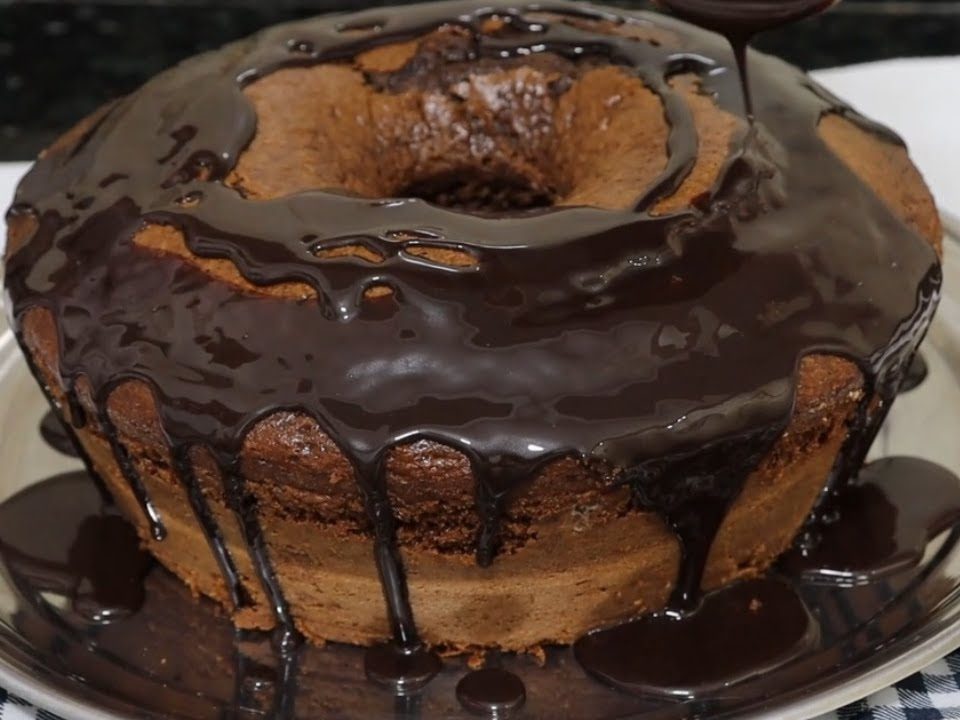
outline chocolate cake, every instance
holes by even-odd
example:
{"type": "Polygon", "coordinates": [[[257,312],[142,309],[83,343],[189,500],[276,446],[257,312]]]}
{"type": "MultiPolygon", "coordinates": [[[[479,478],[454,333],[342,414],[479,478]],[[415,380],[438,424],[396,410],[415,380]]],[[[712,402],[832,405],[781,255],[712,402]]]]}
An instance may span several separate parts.
{"type": "Polygon", "coordinates": [[[751,54],[752,117],[747,115],[727,41],[673,18],[559,3],[538,10],[456,1],[294,22],[185,62],[81,122],[43,154],[20,186],[9,217],[5,280],[17,336],[40,384],[150,552],[197,593],[218,600],[240,628],[281,628],[323,642],[520,650],[574,641],[587,632],[669,606],[681,613],[695,606],[700,592],[761,575],[794,541],[820,500],[857,470],[929,323],[939,294],[940,230],[932,199],[899,138],[861,116],[793,67],[761,54],[751,54]]]}

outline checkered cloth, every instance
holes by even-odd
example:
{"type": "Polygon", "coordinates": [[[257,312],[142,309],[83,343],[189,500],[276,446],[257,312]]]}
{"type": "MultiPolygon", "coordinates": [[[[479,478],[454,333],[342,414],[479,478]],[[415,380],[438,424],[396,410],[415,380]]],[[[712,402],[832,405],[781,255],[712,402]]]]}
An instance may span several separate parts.
{"type": "Polygon", "coordinates": [[[960,720],[960,650],[937,662],[924,670],[909,677],[893,686],[838,711],[832,716],[825,716],[822,720],[895,720],[942,720],[947,719],[960,720]]]}
{"type": "Polygon", "coordinates": [[[0,687],[0,720],[62,720],[61,718],[45,710],[36,708],[26,701],[14,695],[10,694],[5,690],[0,687]]]}
{"type": "MultiPolygon", "coordinates": [[[[960,649],[951,655],[933,664],[921,672],[908,677],[895,686],[884,689],[865,699],[816,720],[960,720],[960,649]]],[[[0,688],[0,720],[63,720],[47,711],[37,708],[0,688]]]]}

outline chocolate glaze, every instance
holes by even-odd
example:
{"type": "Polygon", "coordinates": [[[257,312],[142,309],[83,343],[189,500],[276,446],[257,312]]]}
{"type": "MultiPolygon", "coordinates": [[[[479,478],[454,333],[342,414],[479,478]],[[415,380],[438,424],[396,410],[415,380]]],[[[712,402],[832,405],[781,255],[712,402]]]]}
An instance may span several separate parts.
{"type": "Polygon", "coordinates": [[[140,548],[135,530],[116,510],[102,504],[102,499],[84,470],[56,476],[21,493],[15,502],[0,506],[0,553],[11,572],[21,581],[19,588],[36,602],[45,603],[42,594],[62,596],[72,618],[99,625],[117,621],[138,611],[144,600],[143,580],[154,563],[151,555],[140,548]],[[39,532],[36,522],[41,516],[53,519],[50,532],[39,532]]]}
{"type": "Polygon", "coordinates": [[[251,601],[241,581],[232,557],[207,501],[201,489],[188,453],[186,448],[177,446],[171,454],[171,460],[176,474],[184,485],[190,505],[198,522],[201,526],[220,569],[234,608],[246,606],[251,601]]]}
{"type": "Polygon", "coordinates": [[[108,383],[99,403],[98,423],[109,440],[112,452],[140,507],[148,521],[151,535],[154,540],[161,541],[166,537],[166,529],[159,515],[147,492],[133,458],[128,450],[121,441],[107,409],[106,400],[113,386],[108,383]]]}
{"type": "Polygon", "coordinates": [[[255,632],[237,630],[234,635],[234,664],[233,673],[234,685],[232,702],[235,710],[255,711],[267,717],[285,719],[294,717],[297,693],[298,675],[301,658],[301,646],[290,645],[278,647],[278,641],[282,642],[283,638],[255,632]]]}
{"type": "MultiPolygon", "coordinates": [[[[936,463],[914,458],[896,457],[879,460],[865,466],[858,479],[839,490],[821,515],[815,543],[787,554],[772,577],[744,582],[707,594],[692,613],[665,611],[585,636],[574,645],[575,656],[587,672],[618,689],[637,694],[676,697],[710,697],[741,681],[807,657],[824,645],[820,625],[837,600],[823,593],[810,592],[805,586],[826,584],[844,587],[871,586],[869,593],[881,592],[887,579],[919,565],[930,540],[960,523],[960,478],[936,463]]],[[[864,602],[862,594],[851,590],[850,602],[864,602]]],[[[876,612],[876,599],[868,598],[865,606],[876,612]]]]}
{"type": "MultiPolygon", "coordinates": [[[[245,492],[243,475],[240,469],[239,449],[230,456],[222,456],[218,458],[223,475],[224,492],[230,509],[236,516],[248,550],[260,583],[267,595],[281,632],[279,640],[280,646],[285,648],[289,646],[294,628],[288,605],[283,595],[269,559],[268,552],[258,518],[256,501],[252,495],[245,492]]],[[[230,556],[225,547],[221,545],[226,559],[230,556]]]]}
{"type": "MultiPolygon", "coordinates": [[[[6,279],[17,327],[29,307],[48,307],[58,322],[61,374],[70,384],[85,376],[95,392],[98,418],[157,540],[165,531],[106,409],[115,384],[133,378],[149,383],[174,457],[205,446],[220,466],[229,505],[239,519],[258,574],[282,627],[293,627],[239,463],[247,430],[272,412],[292,409],[313,417],[352,462],[368,510],[395,646],[419,647],[383,471],[385,454],[395,445],[428,437],[468,455],[477,475],[477,560],[492,562],[505,497],[548,461],[570,455],[609,466],[611,481],[630,484],[638,506],[661,513],[681,538],[684,558],[674,602],[687,607],[695,604],[704,558],[725,510],[791,416],[797,364],[808,353],[834,353],[854,360],[864,373],[867,397],[879,396],[879,412],[866,412],[835,474],[837,484],[855,469],[927,326],[939,296],[940,270],[936,255],[822,144],[815,129],[823,113],[840,113],[896,143],[795,70],[759,54],[753,61],[756,124],[738,140],[721,178],[702,207],[659,217],[645,210],[680,185],[694,164],[698,144],[690,113],[664,79],[675,71],[693,72],[731,113],[740,104],[733,74],[713,72],[726,54],[722,39],[680,23],[658,19],[679,37],[679,48],[612,36],[562,22],[527,23],[520,10],[496,9],[516,30],[507,37],[484,36],[479,29],[490,8],[474,1],[361,13],[351,19],[317,19],[270,29],[243,43],[188,61],[115,104],[70,154],[42,158],[19,186],[13,211],[34,213],[39,230],[8,262],[6,279]],[[249,202],[221,182],[255,132],[256,117],[240,89],[280,67],[348,59],[364,49],[420,35],[447,22],[473,33],[475,57],[496,60],[544,52],[623,65],[661,96],[671,126],[667,169],[628,212],[583,207],[551,208],[491,217],[445,209],[411,198],[372,200],[317,190],[267,202],[249,202]],[[294,302],[242,293],[173,257],[157,257],[131,242],[145,222],[173,224],[198,256],[230,259],[250,283],[302,282],[315,289],[317,301],[294,302]],[[468,250],[479,259],[479,272],[438,271],[402,250],[425,231],[436,246],[468,250]],[[386,258],[375,269],[353,258],[320,259],[315,251],[359,238],[386,258]],[[364,290],[375,283],[395,290],[396,311],[383,317],[362,312],[364,290]],[[679,330],[687,339],[681,348],[657,342],[679,330]],[[345,36],[342,28],[374,24],[377,32],[345,36]],[[758,314],[760,306],[795,308],[791,313],[758,314]],[[509,287],[516,303],[497,302],[509,287]]],[[[206,519],[194,487],[194,508],[239,602],[233,562],[206,519]]],[[[603,11],[560,2],[548,9],[564,15],[622,22],[603,11]]]]}
{"type": "Polygon", "coordinates": [[[953,473],[929,461],[906,457],[892,457],[875,461],[865,466],[854,481],[848,484],[821,514],[821,520],[813,532],[804,536],[796,548],[781,558],[780,567],[785,572],[801,576],[808,581],[862,584],[917,563],[932,538],[960,522],[960,497],[956,492],[957,478],[953,473]]]}
{"type": "Polygon", "coordinates": [[[491,667],[474,671],[463,677],[457,685],[456,691],[458,700],[465,709],[472,713],[494,718],[509,718],[524,705],[526,693],[522,680],[512,673],[501,668],[491,667]]]}
{"type": "Polygon", "coordinates": [[[921,352],[917,352],[911,360],[901,385],[900,392],[907,392],[915,389],[923,383],[927,376],[929,371],[927,363],[921,352]]]}
{"type": "Polygon", "coordinates": [[[789,584],[775,579],[760,579],[743,582],[706,595],[697,610],[683,617],[669,611],[645,616],[635,621],[587,635],[573,646],[577,659],[587,672],[621,690],[642,695],[662,695],[680,698],[702,696],[717,693],[726,686],[767,671],[809,652],[819,641],[819,629],[803,602],[789,584]]]}
{"type": "Polygon", "coordinates": [[[51,447],[66,455],[74,456],[78,456],[78,453],[75,442],[64,426],[63,422],[57,414],[51,409],[42,417],[39,428],[40,433],[46,443],[51,447]]]}
{"type": "MultiPolygon", "coordinates": [[[[699,610],[681,621],[663,615],[588,636],[574,648],[548,648],[544,668],[523,657],[501,654],[492,668],[470,673],[461,660],[447,662],[434,682],[393,702],[391,695],[364,688],[363,649],[333,644],[282,654],[265,634],[236,632],[211,602],[198,600],[141,549],[134,529],[102,500],[92,480],[81,472],[44,480],[0,504],[0,589],[4,598],[0,628],[1,652],[11,653],[11,629],[16,631],[14,647],[31,649],[30,663],[69,678],[72,692],[90,693],[99,706],[154,717],[339,717],[456,718],[458,700],[469,710],[489,714],[491,705],[516,707],[526,697],[522,715],[533,720],[572,718],[596,720],[649,713],[660,719],[720,714],[809,686],[825,677],[858,671],[857,663],[888,650],[901,638],[916,635],[956,591],[955,566],[939,568],[947,555],[956,556],[959,533],[955,528],[926,560],[915,552],[914,538],[931,537],[942,525],[937,513],[960,511],[960,479],[927,462],[898,457],[867,468],[868,482],[888,488],[889,499],[861,504],[855,487],[844,507],[844,521],[859,529],[878,519],[877,506],[895,510],[901,526],[893,541],[907,540],[909,561],[863,573],[864,583],[846,587],[802,573],[749,581],[707,596],[699,610]],[[612,692],[587,677],[572,660],[575,654],[592,674],[629,692],[612,692]],[[656,642],[670,642],[668,650],[658,651],[656,642]]],[[[874,544],[874,536],[861,533],[850,538],[865,551],[874,544]]]]}

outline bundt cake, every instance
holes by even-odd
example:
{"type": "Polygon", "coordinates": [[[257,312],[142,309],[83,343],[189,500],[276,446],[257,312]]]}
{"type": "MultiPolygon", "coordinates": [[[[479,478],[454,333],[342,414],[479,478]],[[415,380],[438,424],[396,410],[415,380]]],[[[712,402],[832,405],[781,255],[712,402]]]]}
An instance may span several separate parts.
{"type": "Polygon", "coordinates": [[[938,296],[940,228],[930,195],[898,138],[849,109],[798,70],[757,52],[750,57],[755,123],[747,122],[729,47],[722,38],[675,19],[558,2],[546,9],[472,1],[418,5],[293,22],[183,63],[85,119],[44,152],[18,189],[10,218],[5,268],[9,307],[24,354],[97,473],[154,555],[193,590],[221,602],[240,628],[292,627],[311,640],[369,644],[388,638],[458,649],[570,643],[590,630],[671,605],[690,608],[700,591],[759,575],[793,542],[822,495],[856,469],[928,325],[938,296]]]}

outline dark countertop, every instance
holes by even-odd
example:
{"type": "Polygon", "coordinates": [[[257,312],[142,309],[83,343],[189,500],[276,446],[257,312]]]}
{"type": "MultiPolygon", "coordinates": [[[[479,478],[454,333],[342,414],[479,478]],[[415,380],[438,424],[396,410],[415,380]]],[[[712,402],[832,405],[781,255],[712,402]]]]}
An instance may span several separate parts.
{"type": "MultiPolygon", "coordinates": [[[[0,0],[0,161],[29,159],[65,128],[107,100],[129,92],[158,71],[194,53],[216,47],[271,24],[333,10],[353,9],[396,3],[376,2],[217,2],[183,1],[174,3],[48,2],[17,2],[5,4],[0,0]]],[[[764,36],[755,45],[810,69],[901,56],[960,54],[960,0],[846,0],[828,14],[764,36]]],[[[608,0],[606,4],[644,8],[648,3],[608,0]]]]}

